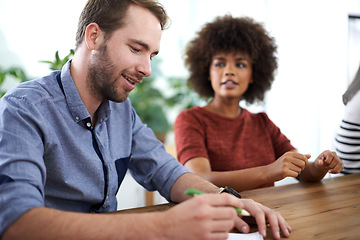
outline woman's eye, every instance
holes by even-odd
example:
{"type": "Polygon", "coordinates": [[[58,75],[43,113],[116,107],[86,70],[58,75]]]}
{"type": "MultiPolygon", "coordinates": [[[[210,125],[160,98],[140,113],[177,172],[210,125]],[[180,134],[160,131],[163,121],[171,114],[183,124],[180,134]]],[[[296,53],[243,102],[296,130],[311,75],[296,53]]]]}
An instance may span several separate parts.
{"type": "Polygon", "coordinates": [[[241,68],[245,68],[246,66],[247,65],[243,63],[239,63],[238,62],[237,67],[241,68]]]}
{"type": "Polygon", "coordinates": [[[223,67],[226,65],[224,63],[220,62],[214,64],[216,65],[214,66],[219,67],[223,67]]]}

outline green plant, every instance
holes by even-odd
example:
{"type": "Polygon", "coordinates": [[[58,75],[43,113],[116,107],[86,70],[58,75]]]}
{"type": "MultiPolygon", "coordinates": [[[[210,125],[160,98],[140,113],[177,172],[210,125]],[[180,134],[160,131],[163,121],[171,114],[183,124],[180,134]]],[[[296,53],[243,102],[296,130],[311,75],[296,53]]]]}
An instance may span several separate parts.
{"type": "Polygon", "coordinates": [[[187,109],[195,106],[205,101],[204,99],[203,99],[194,91],[187,85],[187,79],[183,77],[170,77],[166,80],[170,83],[170,88],[174,90],[174,94],[166,99],[168,107],[174,107],[176,106],[181,110],[187,109]]]}
{"type": "Polygon", "coordinates": [[[151,77],[145,78],[141,84],[137,84],[136,88],[132,92],[129,97],[133,106],[144,123],[145,121],[159,138],[166,135],[167,132],[172,129],[172,125],[169,121],[166,112],[171,108],[175,108],[179,111],[190,108],[204,101],[198,94],[190,89],[187,84],[187,79],[183,77],[170,77],[166,78],[167,85],[168,83],[170,88],[161,90],[155,86],[155,79],[161,78],[161,73],[158,67],[160,64],[159,60],[153,62],[153,72],[151,77]],[[163,93],[166,89],[170,96],[166,97],[163,93]]]}
{"type": "Polygon", "coordinates": [[[5,81],[8,77],[13,78],[19,81],[19,83],[24,82],[29,80],[29,79],[22,68],[18,67],[11,67],[7,69],[2,69],[4,68],[0,66],[0,97],[2,97],[6,92],[6,90],[2,88],[5,81]]]}
{"type": "Polygon", "coordinates": [[[147,124],[154,132],[158,139],[164,141],[166,134],[171,128],[166,112],[168,104],[167,98],[164,95],[155,85],[155,79],[161,76],[161,72],[159,68],[158,68],[160,60],[158,59],[152,62],[152,74],[150,77],[144,78],[142,84],[137,84],[134,90],[130,93],[129,97],[131,101],[132,105],[143,122],[147,124]]]}
{"type": "Polygon", "coordinates": [[[56,51],[55,55],[55,59],[53,61],[49,61],[45,60],[39,61],[42,63],[46,63],[50,65],[49,68],[52,70],[61,70],[63,66],[67,61],[73,57],[74,53],[75,53],[73,49],[70,49],[70,50],[69,54],[64,57],[65,58],[60,58],[59,53],[59,51],[56,51]]]}

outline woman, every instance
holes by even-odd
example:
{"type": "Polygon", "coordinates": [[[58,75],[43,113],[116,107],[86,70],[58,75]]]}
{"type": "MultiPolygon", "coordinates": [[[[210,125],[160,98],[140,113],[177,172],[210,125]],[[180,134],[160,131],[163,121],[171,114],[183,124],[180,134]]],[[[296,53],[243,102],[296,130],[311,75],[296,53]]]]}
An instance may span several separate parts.
{"type": "Polygon", "coordinates": [[[343,118],[337,131],[334,144],[338,155],[344,164],[344,168],[341,173],[344,174],[351,174],[360,172],[360,66],[353,80],[347,89],[343,96],[343,102],[345,105],[345,109],[343,118]]]}
{"type": "Polygon", "coordinates": [[[334,152],[323,151],[313,163],[307,162],[311,155],[298,153],[278,127],[269,118],[265,112],[254,114],[238,106],[241,100],[246,101],[248,105],[258,101],[263,101],[265,93],[269,90],[274,79],[274,73],[277,68],[276,47],[274,39],[270,37],[262,25],[247,17],[239,18],[234,18],[230,15],[224,15],[207,24],[187,46],[185,63],[191,73],[188,82],[193,89],[203,97],[212,99],[204,108],[198,106],[184,111],[177,117],[174,127],[178,160],[190,170],[219,186],[228,186],[240,191],[260,187],[273,186],[275,182],[289,176],[294,177],[301,181],[320,181],[328,172],[339,173],[343,167],[342,162],[334,152]]]}

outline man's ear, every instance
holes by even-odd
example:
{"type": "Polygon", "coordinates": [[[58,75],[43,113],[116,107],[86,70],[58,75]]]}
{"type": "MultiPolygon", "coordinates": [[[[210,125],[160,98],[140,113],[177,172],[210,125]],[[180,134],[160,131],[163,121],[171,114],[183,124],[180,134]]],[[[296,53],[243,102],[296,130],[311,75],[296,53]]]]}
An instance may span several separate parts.
{"type": "Polygon", "coordinates": [[[101,43],[103,39],[103,33],[100,28],[99,25],[95,23],[91,23],[86,27],[85,36],[85,41],[86,45],[89,50],[95,50],[101,43]]]}

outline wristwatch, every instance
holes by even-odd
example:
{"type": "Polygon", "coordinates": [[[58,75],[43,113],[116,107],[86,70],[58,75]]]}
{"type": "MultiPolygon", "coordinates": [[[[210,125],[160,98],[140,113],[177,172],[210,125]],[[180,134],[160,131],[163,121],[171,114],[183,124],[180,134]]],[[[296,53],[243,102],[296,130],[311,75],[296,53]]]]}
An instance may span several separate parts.
{"type": "Polygon", "coordinates": [[[227,186],[223,187],[220,187],[219,192],[217,193],[221,194],[219,193],[223,193],[225,192],[230,194],[238,198],[241,198],[241,196],[238,192],[231,188],[227,186]]]}

